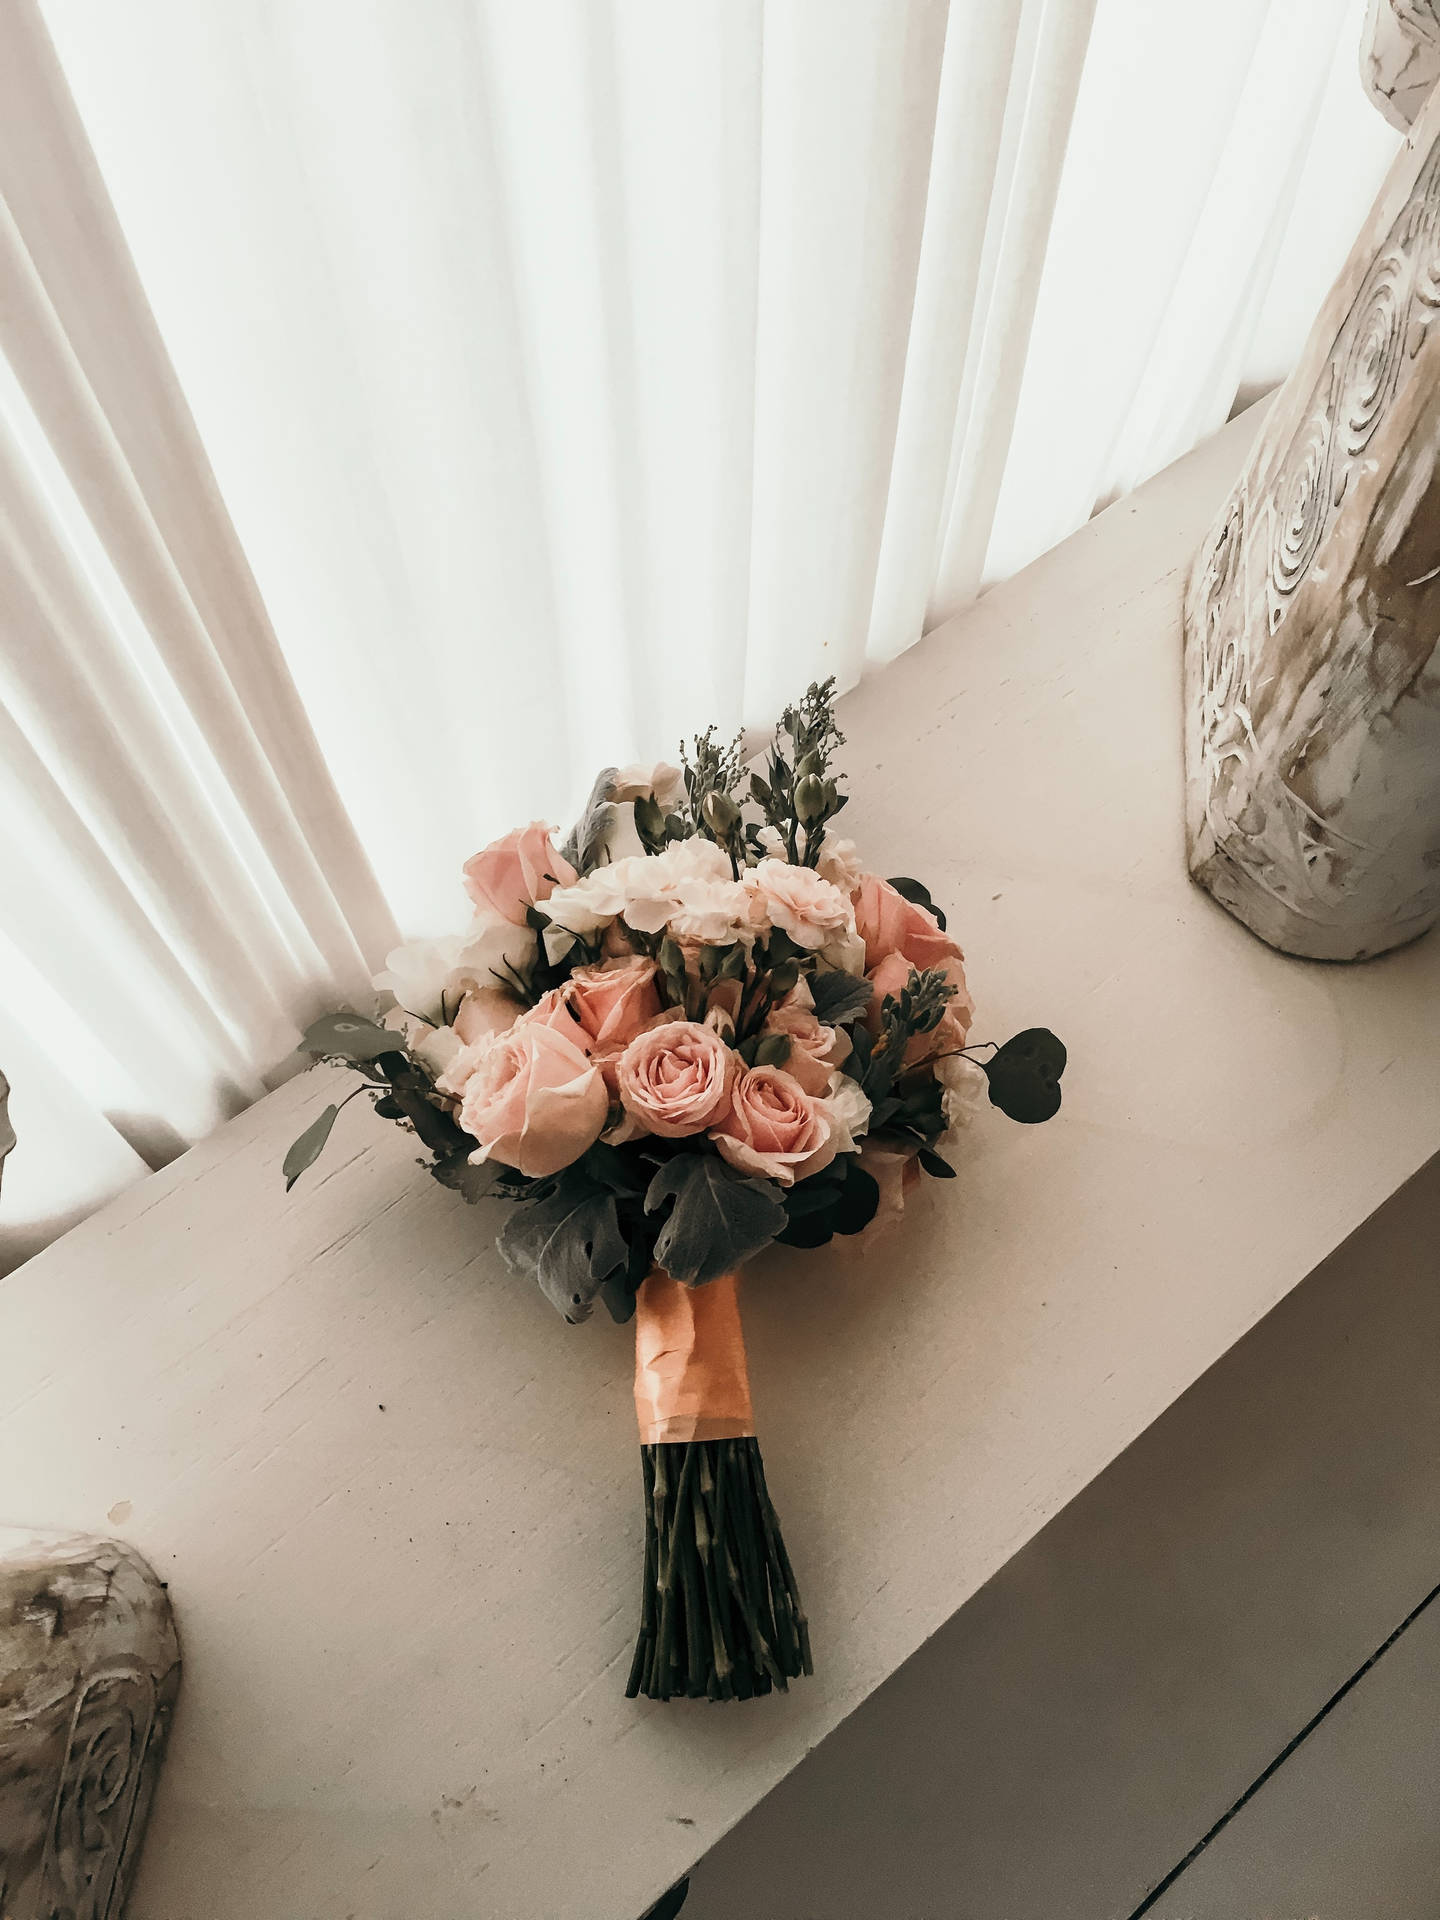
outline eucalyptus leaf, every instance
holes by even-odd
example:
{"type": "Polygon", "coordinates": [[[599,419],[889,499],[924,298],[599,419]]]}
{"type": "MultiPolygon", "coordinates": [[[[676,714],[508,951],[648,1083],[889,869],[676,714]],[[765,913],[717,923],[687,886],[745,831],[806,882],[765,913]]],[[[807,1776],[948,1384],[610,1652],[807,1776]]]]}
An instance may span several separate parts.
{"type": "Polygon", "coordinates": [[[835,1236],[829,1209],[801,1215],[794,1218],[776,1238],[781,1245],[810,1250],[826,1245],[835,1236]]]}
{"type": "Polygon", "coordinates": [[[302,1048],[313,1053],[328,1056],[338,1056],[357,1062],[368,1062],[386,1053],[405,1054],[405,1045],[402,1033],[355,1014],[339,1011],[322,1016],[308,1027],[302,1038],[302,1048]]]}
{"type": "Polygon", "coordinates": [[[832,1216],[833,1229],[844,1236],[861,1232],[874,1218],[879,1206],[880,1190],[877,1180],[859,1164],[858,1158],[850,1157],[845,1181],[832,1216]]]}
{"type": "Polygon", "coordinates": [[[774,1186],[766,1180],[737,1173],[715,1154],[680,1153],[659,1167],[646,1194],[646,1212],[658,1212],[668,1199],[674,1202],[655,1243],[654,1258],[672,1277],[686,1284],[702,1284],[732,1270],[775,1238],[786,1226],[785,1208],[774,1186]]]}
{"type": "Polygon", "coordinates": [[[1061,1104],[1060,1079],[1067,1063],[1067,1050],[1054,1034],[1045,1029],[1029,1029],[1013,1037],[987,1061],[981,1063],[989,1081],[989,1100],[1009,1117],[1023,1124],[1039,1124],[1054,1116],[1061,1104]]]}
{"type": "Polygon", "coordinates": [[[542,1290],[567,1320],[578,1323],[589,1317],[601,1285],[627,1261],[628,1246],[620,1229],[615,1197],[571,1173],[543,1196],[515,1206],[496,1243],[509,1266],[536,1279],[542,1290]]]}
{"type": "Polygon", "coordinates": [[[933,1177],[945,1179],[952,1179],[956,1177],[956,1170],[941,1156],[929,1148],[923,1147],[918,1152],[918,1160],[921,1168],[933,1177]]]}
{"type": "Polygon", "coordinates": [[[941,931],[946,929],[946,918],[943,912],[934,902],[928,889],[921,882],[906,876],[889,878],[888,884],[910,902],[920,906],[934,917],[941,931]]]}
{"type": "Polygon", "coordinates": [[[814,973],[809,982],[817,1019],[826,1025],[837,1026],[850,1022],[867,1010],[873,996],[873,988],[869,981],[838,970],[814,973]]]}
{"type": "Polygon", "coordinates": [[[332,1103],[326,1107],[292,1144],[286,1153],[282,1166],[288,1192],[302,1173],[315,1163],[326,1144],[339,1111],[338,1105],[332,1103]]]}

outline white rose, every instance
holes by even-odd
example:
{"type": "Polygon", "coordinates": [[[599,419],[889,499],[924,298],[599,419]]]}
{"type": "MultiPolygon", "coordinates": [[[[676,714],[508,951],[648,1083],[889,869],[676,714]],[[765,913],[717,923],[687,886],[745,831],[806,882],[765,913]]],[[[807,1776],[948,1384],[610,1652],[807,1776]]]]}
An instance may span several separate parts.
{"type": "Polygon", "coordinates": [[[437,939],[414,940],[396,948],[386,956],[385,970],[373,977],[377,989],[391,992],[402,1009],[434,1025],[443,1018],[441,1003],[468,937],[458,934],[437,939]]]}
{"type": "Polygon", "coordinates": [[[674,809],[685,796],[684,776],[680,769],[661,761],[650,767],[637,763],[618,769],[611,783],[609,797],[617,801],[633,801],[642,797],[652,798],[667,812],[674,809]]]}
{"type": "Polygon", "coordinates": [[[497,916],[478,916],[461,939],[462,943],[456,961],[446,985],[447,995],[500,987],[513,988],[516,976],[527,980],[537,958],[538,944],[534,930],[527,926],[518,926],[497,916]]]}

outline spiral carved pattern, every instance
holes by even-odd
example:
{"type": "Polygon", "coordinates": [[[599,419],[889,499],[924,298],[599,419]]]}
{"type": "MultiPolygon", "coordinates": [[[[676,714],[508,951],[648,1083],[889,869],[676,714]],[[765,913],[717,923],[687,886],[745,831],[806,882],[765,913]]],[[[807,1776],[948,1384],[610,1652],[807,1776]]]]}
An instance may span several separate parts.
{"type": "Polygon", "coordinates": [[[43,1876],[42,1912],[74,1916],[76,1920],[115,1920],[123,1890],[122,1868],[130,1838],[137,1794],[155,1721],[155,1690],[149,1674],[131,1667],[90,1677],[77,1701],[54,1810],[43,1876]]]}
{"type": "Polygon", "coordinates": [[[1273,492],[1275,528],[1271,557],[1271,580],[1275,595],[1269,612],[1272,632],[1283,616],[1284,597],[1291,593],[1308,570],[1327,526],[1331,504],[1331,477],[1335,442],[1334,417],[1338,369],[1331,367],[1329,385],[1316,397],[1290,450],[1273,492]]]}
{"type": "Polygon", "coordinates": [[[1273,491],[1274,524],[1270,563],[1269,623],[1272,633],[1283,621],[1287,599],[1301,583],[1347,490],[1350,465],[1363,455],[1394,396],[1404,362],[1418,351],[1440,306],[1440,145],[1429,153],[1410,197],[1373,260],[1308,401],[1303,426],[1291,446],[1273,491]]]}
{"type": "MultiPolygon", "coordinates": [[[[1346,304],[1325,310],[1333,330],[1307,346],[1305,383],[1289,381],[1245,471],[1198,558],[1187,598],[1187,835],[1192,873],[1248,925],[1285,951],[1348,959],[1411,938],[1435,917],[1440,840],[1422,845],[1432,804],[1416,771],[1414,804],[1385,813],[1390,710],[1401,699],[1416,739],[1429,724],[1428,693],[1396,663],[1421,666],[1435,614],[1417,598],[1431,577],[1418,560],[1412,577],[1391,578],[1378,556],[1384,531],[1371,508],[1383,498],[1389,526],[1427,542],[1418,492],[1406,492],[1396,473],[1417,473],[1432,521],[1434,489],[1411,438],[1431,401],[1411,373],[1423,349],[1427,369],[1437,353],[1431,333],[1440,309],[1440,103],[1427,108],[1403,204],[1386,225],[1374,218],[1345,270],[1346,304]],[[1380,620],[1388,622],[1385,648],[1373,636],[1380,620]]],[[[1431,763],[1416,744],[1406,767],[1431,763]]]]}

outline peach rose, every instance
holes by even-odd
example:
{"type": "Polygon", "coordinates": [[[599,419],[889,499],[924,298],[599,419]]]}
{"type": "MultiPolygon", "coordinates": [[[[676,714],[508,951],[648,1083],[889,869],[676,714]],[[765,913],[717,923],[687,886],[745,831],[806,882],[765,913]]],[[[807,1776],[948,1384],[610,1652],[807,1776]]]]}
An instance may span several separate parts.
{"type": "Polygon", "coordinates": [[[807,867],[767,857],[745,873],[744,882],[752,901],[752,917],[758,927],[767,923],[784,931],[798,946],[812,951],[825,947],[855,928],[850,903],[838,889],[807,867]]]}
{"type": "Polygon", "coordinates": [[[694,1022],[663,1019],[632,1040],[621,1055],[616,1068],[617,1088],[626,1111],[648,1131],[672,1139],[702,1131],[726,1111],[739,1058],[714,1029],[694,1022]]]}
{"type": "Polygon", "coordinates": [[[521,1015],[520,1025],[543,1025],[561,1034],[584,1054],[589,1055],[592,1051],[589,1038],[572,1011],[565,988],[559,987],[549,990],[530,1008],[521,1015]]]}
{"type": "Polygon", "coordinates": [[[450,1091],[463,1078],[459,1122],[480,1144],[471,1161],[496,1160],[534,1178],[554,1174],[577,1159],[599,1136],[608,1116],[608,1098],[601,1074],[588,1057],[562,1030],[527,1016],[508,1032],[494,1037],[462,1055],[463,1075],[452,1068],[441,1090],[450,1091]]]}
{"type": "Polygon", "coordinates": [[[742,1172],[758,1175],[786,1186],[824,1168],[835,1156],[839,1145],[825,1103],[811,1096],[788,1071],[763,1065],[740,1073],[734,1083],[728,1115],[709,1134],[722,1158],[742,1172]]]}
{"type": "Polygon", "coordinates": [[[558,887],[569,887],[579,878],[574,869],[552,848],[550,827],[539,821],[504,836],[467,860],[463,869],[466,889],[478,909],[487,910],[516,925],[525,924],[527,908],[545,899],[558,887]]]}
{"type": "Polygon", "coordinates": [[[960,949],[940,928],[932,913],[907,900],[885,880],[868,874],[862,878],[852,897],[855,927],[865,942],[865,970],[870,973],[889,955],[899,953],[920,970],[944,965],[947,961],[964,959],[960,949]]]}
{"type": "Polygon", "coordinates": [[[564,990],[571,1011],[596,1053],[620,1051],[661,1011],[656,981],[657,968],[653,960],[633,953],[625,958],[574,969],[564,990]]]}
{"type": "Polygon", "coordinates": [[[831,1070],[845,1059],[850,1050],[850,1038],[844,1031],[821,1023],[812,1010],[801,1005],[783,1003],[771,1009],[763,1024],[762,1032],[783,1034],[790,1040],[790,1052],[784,1064],[785,1071],[798,1081],[808,1094],[817,1096],[825,1094],[830,1083],[831,1070]]]}

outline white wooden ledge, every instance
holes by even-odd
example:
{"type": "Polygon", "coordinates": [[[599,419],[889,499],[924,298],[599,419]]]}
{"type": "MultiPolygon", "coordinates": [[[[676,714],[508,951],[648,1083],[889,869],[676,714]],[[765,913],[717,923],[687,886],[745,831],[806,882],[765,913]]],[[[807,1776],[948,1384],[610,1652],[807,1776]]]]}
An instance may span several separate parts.
{"type": "Polygon", "coordinates": [[[959,1180],[925,1185],[903,1230],[875,1249],[768,1258],[748,1277],[745,1308],[762,1444],[812,1619],[819,1674],[784,1698],[722,1708],[624,1701],[640,1559],[639,1471],[629,1394],[630,1335],[602,1320],[571,1330],[493,1254],[494,1212],[467,1209],[418,1172],[407,1140],[352,1106],[318,1170],[285,1199],[278,1167],[288,1142],[331,1090],[319,1073],[290,1084],[0,1283],[0,1519],[125,1535],[171,1580],[187,1673],[132,1920],[632,1920],[1207,1366],[1421,1164],[1440,1129],[1440,940],[1347,971],[1280,958],[1186,881],[1182,841],[1179,606],[1185,567],[1255,428],[1252,416],[1224,432],[868,683],[843,705],[854,799],[846,821],[876,867],[929,881],[969,952],[981,1035],[1050,1023],[1072,1048],[1062,1117],[1032,1131],[989,1117],[959,1180]]]}

